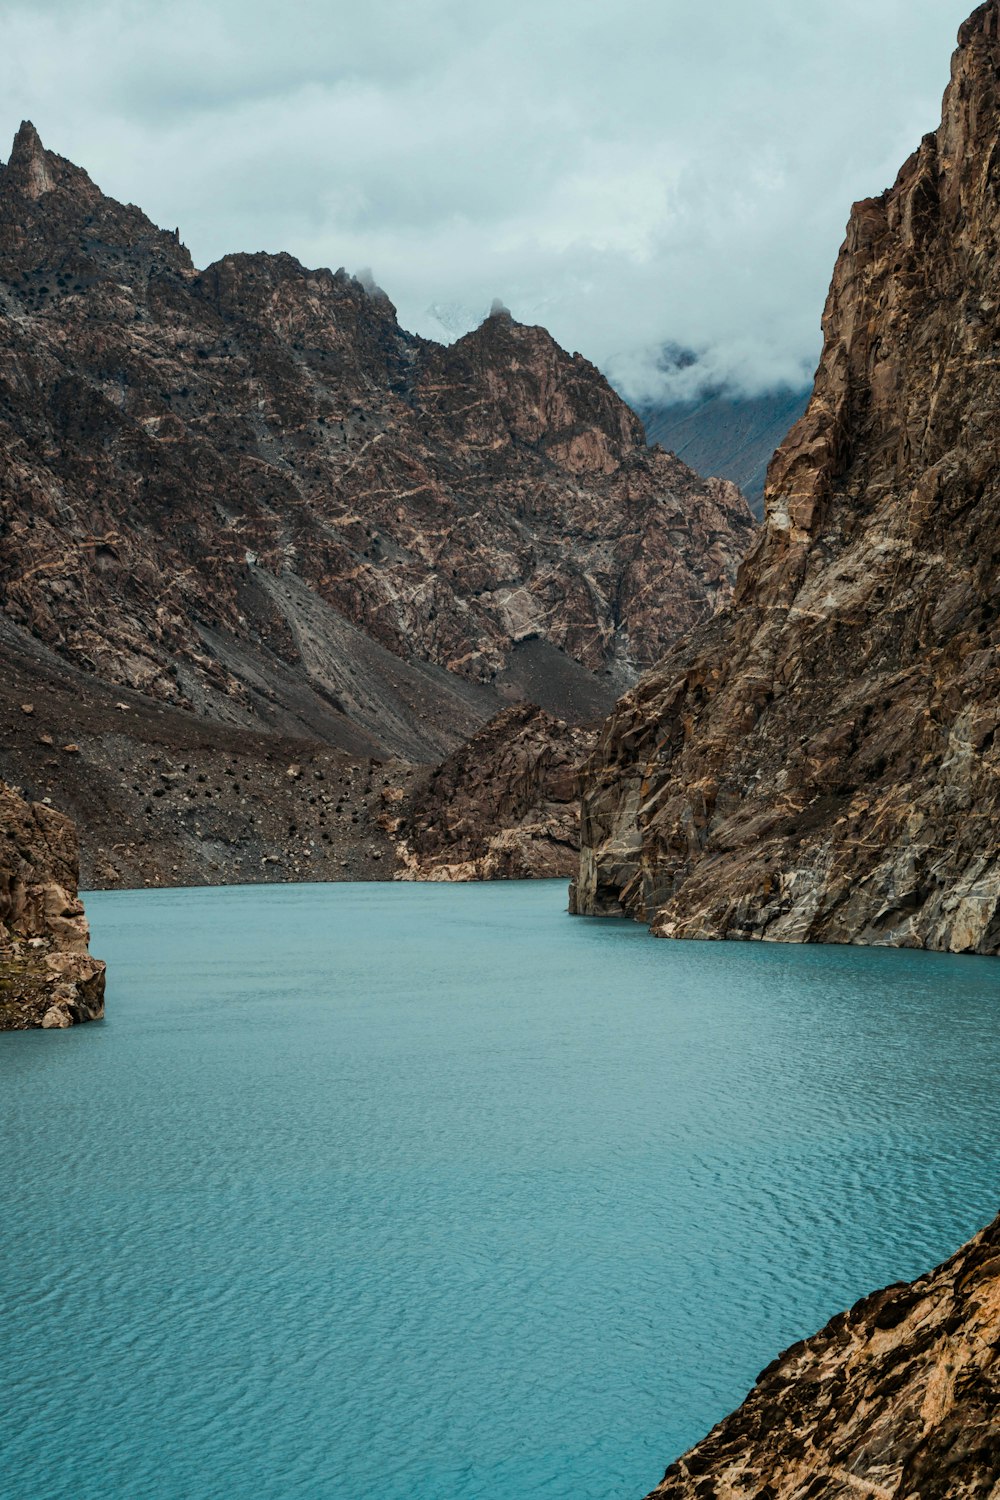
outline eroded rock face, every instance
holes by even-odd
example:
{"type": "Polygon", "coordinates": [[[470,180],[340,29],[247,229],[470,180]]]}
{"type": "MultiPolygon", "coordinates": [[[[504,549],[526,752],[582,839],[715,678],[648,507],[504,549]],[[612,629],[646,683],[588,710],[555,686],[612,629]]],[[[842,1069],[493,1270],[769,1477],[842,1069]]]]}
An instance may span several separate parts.
{"type": "Polygon", "coordinates": [[[1000,6],[993,0],[963,26],[939,130],[925,139],[888,193],[855,206],[824,314],[825,347],[809,408],[776,455],[769,473],[766,526],[740,574],[732,605],[681,644],[623,700],[604,730],[587,774],[577,911],[630,914],[670,937],[883,943],[987,954],[1000,949],[1000,441],[996,340],[1000,311],[1000,204],[995,147],[1000,124],[1000,6]]]}
{"type": "Polygon", "coordinates": [[[199,272],[177,237],[103,195],[80,169],[44,149],[31,125],[22,126],[0,184],[0,606],[38,640],[110,683],[217,718],[311,736],[354,753],[436,761],[522,691],[517,649],[532,641],[550,656],[534,658],[539,701],[563,713],[567,695],[609,707],[623,686],[728,593],[754,525],[738,490],[723,481],[703,482],[675,458],[646,447],[642,426],[590,363],[500,312],[449,349],[406,334],[384,294],[340,271],[308,270],[288,255],[232,255],[199,272]]]}
{"type": "Polygon", "coordinates": [[[501,713],[415,787],[399,818],[392,821],[403,878],[438,881],[553,878],[571,875],[579,855],[579,768],[594,745],[595,731],[565,724],[532,705],[517,705],[501,713]]]}
{"type": "Polygon", "coordinates": [[[878,1292],[836,1318],[821,1333],[789,1349],[762,1374],[747,1401],[686,1456],[671,1466],[651,1500],[791,1500],[863,1496],[890,1500],[990,1500],[1000,1475],[1000,1359],[1000,1223],[999,1219],[944,1265],[913,1283],[878,1292]]]}
{"type": "Polygon", "coordinates": [[[0,782],[0,1029],[61,1028],[103,1016],[105,965],[89,955],[89,932],[82,904],[78,898],[77,834],[69,818],[40,803],[28,804],[9,787],[0,782]]]}

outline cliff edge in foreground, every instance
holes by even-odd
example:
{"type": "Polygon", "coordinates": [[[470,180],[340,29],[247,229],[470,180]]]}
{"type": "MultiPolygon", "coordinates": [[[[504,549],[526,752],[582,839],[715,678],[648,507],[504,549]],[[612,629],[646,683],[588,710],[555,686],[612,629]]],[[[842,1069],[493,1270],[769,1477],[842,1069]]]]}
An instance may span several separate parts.
{"type": "Polygon", "coordinates": [[[913,1283],[879,1291],[836,1318],[819,1334],[790,1348],[762,1374],[747,1401],[686,1456],[671,1466],[650,1500],[794,1500],[863,1496],[875,1500],[986,1500],[996,1495],[1000,1464],[1000,1218],[943,1265],[913,1283]]]}
{"type": "Polygon", "coordinates": [[[633,916],[662,936],[891,944],[990,954],[1000,949],[1000,370],[1000,157],[1000,3],[990,0],[962,27],[939,131],[927,136],[884,196],[855,205],[824,313],[824,350],[809,408],[771,462],[766,527],[740,572],[732,604],[694,632],[620,702],[586,771],[580,872],[572,901],[580,914],[633,916]]]}
{"type": "Polygon", "coordinates": [[[69,819],[42,803],[27,803],[9,787],[0,782],[0,1030],[64,1027],[103,1016],[105,965],[88,953],[89,933],[83,906],[77,896],[78,864],[76,831],[69,819]]]}

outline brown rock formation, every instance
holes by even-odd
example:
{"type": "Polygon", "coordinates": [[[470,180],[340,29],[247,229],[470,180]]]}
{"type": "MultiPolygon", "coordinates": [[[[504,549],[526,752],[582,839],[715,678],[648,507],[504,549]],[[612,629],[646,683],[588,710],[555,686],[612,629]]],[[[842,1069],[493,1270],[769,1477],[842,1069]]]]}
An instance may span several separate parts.
{"type": "Polygon", "coordinates": [[[578,768],[593,746],[596,732],[564,724],[533,705],[517,705],[502,712],[413,788],[408,809],[391,826],[399,837],[398,852],[405,878],[450,881],[563,877],[572,874],[579,856],[578,768]]]}
{"type": "Polygon", "coordinates": [[[542,705],[577,718],[608,708],[619,690],[729,591],[753,524],[734,485],[699,479],[674,457],[646,447],[642,426],[589,362],[563,352],[546,333],[497,314],[449,349],[404,333],[385,294],[340,271],[308,270],[288,255],[231,255],[199,273],[176,235],[158,230],[138,209],[108,200],[79,168],[44,149],[33,127],[23,124],[0,183],[0,602],[8,618],[63,657],[110,683],[223,721],[317,739],[350,753],[435,761],[523,691],[526,672],[542,705]]]}
{"type": "Polygon", "coordinates": [[[668,936],[880,943],[994,954],[1000,947],[1000,543],[1000,386],[995,355],[1000,299],[1000,226],[996,142],[1000,126],[1000,4],[980,6],[962,29],[938,132],[926,137],[889,192],[855,207],[824,315],[825,347],[809,408],[776,456],[769,473],[766,528],[741,571],[731,607],[698,629],[625,698],[606,727],[587,775],[581,867],[574,902],[581,913],[628,913],[668,936]]]}
{"type": "Polygon", "coordinates": [[[43,803],[28,804],[10,788],[0,782],[0,1029],[62,1028],[103,1015],[105,965],[88,954],[89,931],[79,897],[76,831],[69,819],[43,803]]]}
{"type": "Polygon", "coordinates": [[[801,1500],[869,1497],[873,1500],[991,1500],[1000,1474],[1000,1226],[998,1220],[941,1267],[909,1285],[894,1286],[866,1298],[813,1337],[789,1349],[763,1372],[747,1401],[686,1456],[672,1465],[650,1500],[801,1500]]]}

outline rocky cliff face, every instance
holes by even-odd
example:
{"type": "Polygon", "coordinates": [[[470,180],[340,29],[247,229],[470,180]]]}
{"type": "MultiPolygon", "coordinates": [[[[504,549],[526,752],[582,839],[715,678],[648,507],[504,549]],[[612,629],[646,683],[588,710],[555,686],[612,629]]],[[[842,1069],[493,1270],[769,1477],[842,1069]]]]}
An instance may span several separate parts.
{"type": "Polygon", "coordinates": [[[542,705],[572,717],[610,706],[618,690],[728,593],[753,524],[735,486],[698,478],[675,459],[646,447],[641,424],[587,361],[562,351],[546,333],[497,314],[449,349],[405,334],[386,295],[340,271],[307,270],[288,255],[232,255],[199,272],[177,237],[101,194],[84,172],[47,150],[26,123],[0,176],[0,602],[8,618],[60,655],[112,684],[225,721],[307,735],[352,753],[435,761],[523,691],[528,668],[542,705]]]}
{"type": "Polygon", "coordinates": [[[89,933],[83,907],[77,896],[78,878],[76,832],[70,820],[43,803],[28,804],[10,788],[0,782],[0,1029],[62,1028],[103,1015],[105,965],[88,954],[89,933]]]}
{"type": "Polygon", "coordinates": [[[579,854],[578,769],[594,745],[595,731],[567,725],[532,705],[517,705],[501,713],[423,780],[416,783],[399,819],[392,824],[404,878],[447,881],[565,877],[573,873],[579,854]]]}
{"type": "Polygon", "coordinates": [[[1000,1363],[1000,1223],[999,1219],[947,1263],[913,1283],[882,1290],[833,1320],[821,1333],[791,1348],[763,1372],[747,1401],[686,1456],[671,1466],[652,1500],[798,1500],[866,1496],[886,1500],[990,1500],[1000,1474],[1000,1363]]]}
{"type": "Polygon", "coordinates": [[[1000,4],[980,6],[961,30],[939,131],[926,137],[889,192],[854,209],[824,314],[824,354],[808,410],[777,453],[769,472],[766,527],[741,571],[731,607],[698,629],[624,699],[605,729],[587,776],[577,911],[637,916],[667,936],[884,943],[992,954],[1000,948],[1000,542],[1000,382],[995,361],[1000,308],[1000,165],[1000,4]]]}

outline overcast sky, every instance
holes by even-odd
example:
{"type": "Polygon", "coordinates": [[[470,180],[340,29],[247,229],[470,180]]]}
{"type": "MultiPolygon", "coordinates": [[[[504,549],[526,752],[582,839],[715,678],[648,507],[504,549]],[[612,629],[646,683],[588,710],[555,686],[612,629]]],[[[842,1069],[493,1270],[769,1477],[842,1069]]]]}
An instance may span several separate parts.
{"type": "Polygon", "coordinates": [[[232,250],[290,250],[308,264],[372,270],[410,329],[439,337],[477,323],[495,297],[601,364],[637,397],[649,383],[656,350],[666,341],[704,351],[709,364],[756,389],[813,372],[822,306],[851,202],[889,186],[906,156],[936,124],[955,35],[973,0],[433,0],[29,0],[0,0],[0,142],[31,117],[48,146],[84,166],[107,193],[140,204],[159,224],[180,230],[199,265],[232,250]]]}

